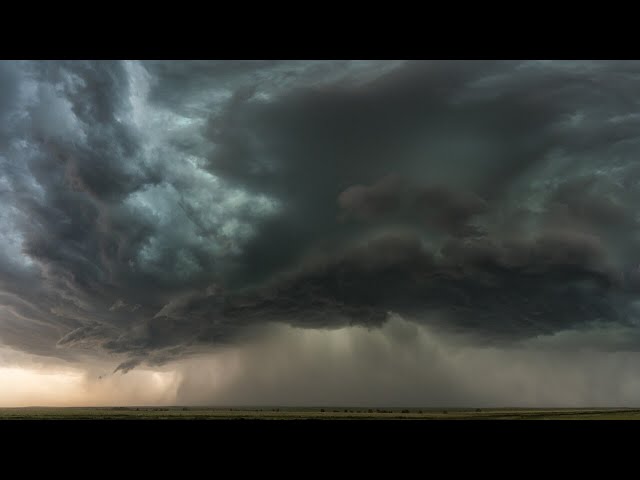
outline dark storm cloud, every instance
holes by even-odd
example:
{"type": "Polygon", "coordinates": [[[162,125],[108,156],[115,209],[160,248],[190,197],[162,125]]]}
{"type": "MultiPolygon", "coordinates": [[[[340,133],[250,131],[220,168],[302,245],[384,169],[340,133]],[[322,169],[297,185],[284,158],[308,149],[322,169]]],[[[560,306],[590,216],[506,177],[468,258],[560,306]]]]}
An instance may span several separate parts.
{"type": "Polygon", "coordinates": [[[349,324],[381,326],[391,310],[419,322],[438,321],[440,327],[464,330],[487,340],[510,341],[603,322],[632,328],[636,321],[635,296],[640,289],[638,218],[634,208],[640,198],[637,97],[640,68],[636,62],[517,62],[513,61],[421,62],[94,62],[0,62],[0,240],[4,249],[0,259],[0,340],[35,353],[71,357],[81,350],[125,356],[118,370],[126,371],[142,362],[159,363],[213,346],[243,342],[271,320],[311,328],[331,328],[349,324]]]}
{"type": "Polygon", "coordinates": [[[386,217],[398,216],[432,228],[441,230],[456,236],[465,236],[480,233],[477,227],[469,223],[474,217],[487,211],[487,205],[484,200],[471,192],[457,191],[444,186],[416,187],[396,176],[387,176],[370,186],[357,185],[348,188],[338,196],[338,202],[344,213],[342,218],[347,219],[352,218],[369,222],[386,217]]]}
{"type": "MultiPolygon", "coordinates": [[[[252,271],[266,275],[297,256],[318,237],[338,236],[341,231],[335,227],[335,199],[356,185],[372,185],[390,174],[400,174],[420,185],[443,188],[444,192],[435,201],[451,202],[448,191],[478,196],[477,203],[488,202],[494,211],[527,188],[532,178],[551,163],[548,155],[558,148],[572,147],[576,133],[562,130],[561,124],[579,108],[589,92],[582,93],[590,84],[588,76],[555,67],[524,66],[513,62],[420,62],[406,65],[364,85],[334,84],[297,88],[271,101],[263,101],[246,91],[233,97],[225,112],[209,121],[208,134],[217,146],[209,158],[212,171],[246,187],[282,198],[289,215],[272,219],[246,250],[252,271]]],[[[368,204],[369,208],[386,208],[382,197],[378,207],[368,204]]],[[[465,229],[461,223],[446,226],[465,229]]],[[[387,193],[386,200],[400,200],[387,193]]]]}
{"type": "Polygon", "coordinates": [[[609,294],[620,287],[603,260],[604,251],[595,239],[561,232],[539,236],[533,241],[515,245],[496,243],[487,240],[449,241],[435,257],[416,237],[396,234],[377,238],[348,250],[338,257],[314,260],[297,271],[285,274],[260,291],[228,302],[227,315],[243,318],[248,315],[264,319],[287,321],[293,325],[318,328],[354,324],[377,326],[386,320],[390,310],[419,321],[426,321],[439,315],[447,316],[447,327],[468,328],[487,339],[509,339],[546,334],[590,322],[625,322],[617,304],[609,294]]]}

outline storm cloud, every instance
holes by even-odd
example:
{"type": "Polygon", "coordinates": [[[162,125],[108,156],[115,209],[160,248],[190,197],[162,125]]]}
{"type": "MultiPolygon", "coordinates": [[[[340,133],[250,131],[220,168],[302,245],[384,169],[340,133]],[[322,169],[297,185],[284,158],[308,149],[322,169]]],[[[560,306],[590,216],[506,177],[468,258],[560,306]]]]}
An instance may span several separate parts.
{"type": "Polygon", "coordinates": [[[276,326],[325,331],[347,328],[383,329],[394,315],[444,335],[463,335],[472,345],[503,349],[571,332],[576,341],[556,348],[574,351],[586,342],[592,349],[610,352],[637,352],[638,296],[640,292],[640,232],[636,205],[640,199],[639,63],[630,61],[152,61],[28,61],[0,63],[0,342],[18,351],[75,362],[113,362],[113,370],[124,373],[141,365],[157,366],[222,349],[251,344],[276,326]]]}

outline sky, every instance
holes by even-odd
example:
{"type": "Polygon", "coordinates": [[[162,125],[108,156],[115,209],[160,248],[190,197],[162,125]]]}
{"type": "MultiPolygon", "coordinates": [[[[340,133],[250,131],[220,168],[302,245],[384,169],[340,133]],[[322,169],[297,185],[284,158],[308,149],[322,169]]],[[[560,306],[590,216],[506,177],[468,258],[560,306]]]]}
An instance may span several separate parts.
{"type": "Polygon", "coordinates": [[[55,405],[333,405],[374,406],[637,406],[640,402],[640,235],[640,61],[328,61],[101,61],[0,61],[0,406],[55,405]]]}

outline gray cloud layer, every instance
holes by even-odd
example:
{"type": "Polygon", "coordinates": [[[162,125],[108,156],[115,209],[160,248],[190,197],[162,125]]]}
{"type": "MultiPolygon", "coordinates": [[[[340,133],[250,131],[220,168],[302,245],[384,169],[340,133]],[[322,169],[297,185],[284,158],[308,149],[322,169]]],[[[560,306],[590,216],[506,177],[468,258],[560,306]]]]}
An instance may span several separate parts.
{"type": "Polygon", "coordinates": [[[382,326],[392,311],[442,330],[463,332],[480,342],[504,344],[566,331],[629,331],[629,335],[589,337],[590,345],[607,350],[636,350],[637,294],[640,287],[639,225],[635,206],[640,198],[637,96],[640,67],[638,62],[538,61],[396,62],[0,62],[0,341],[30,353],[68,358],[118,354],[124,372],[143,362],[157,364],[215,347],[246,342],[272,321],[308,328],[334,328],[346,325],[382,326]]]}

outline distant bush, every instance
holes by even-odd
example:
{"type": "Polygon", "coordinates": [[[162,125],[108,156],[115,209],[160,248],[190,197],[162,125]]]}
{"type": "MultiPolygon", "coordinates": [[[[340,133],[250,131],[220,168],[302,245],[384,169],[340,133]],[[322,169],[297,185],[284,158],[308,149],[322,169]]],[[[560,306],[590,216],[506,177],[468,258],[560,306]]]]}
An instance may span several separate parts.
{"type": "Polygon", "coordinates": [[[445,410],[441,413],[446,414],[449,412],[446,410],[445,410]]]}
{"type": "Polygon", "coordinates": [[[325,409],[320,409],[320,412],[324,413],[325,411],[325,409]]]}
{"type": "Polygon", "coordinates": [[[481,412],[482,410],[480,408],[476,408],[475,412],[476,411],[477,412],[481,412]]]}
{"type": "Polygon", "coordinates": [[[403,409],[401,413],[406,414],[410,413],[411,412],[407,409],[403,409]]]}

